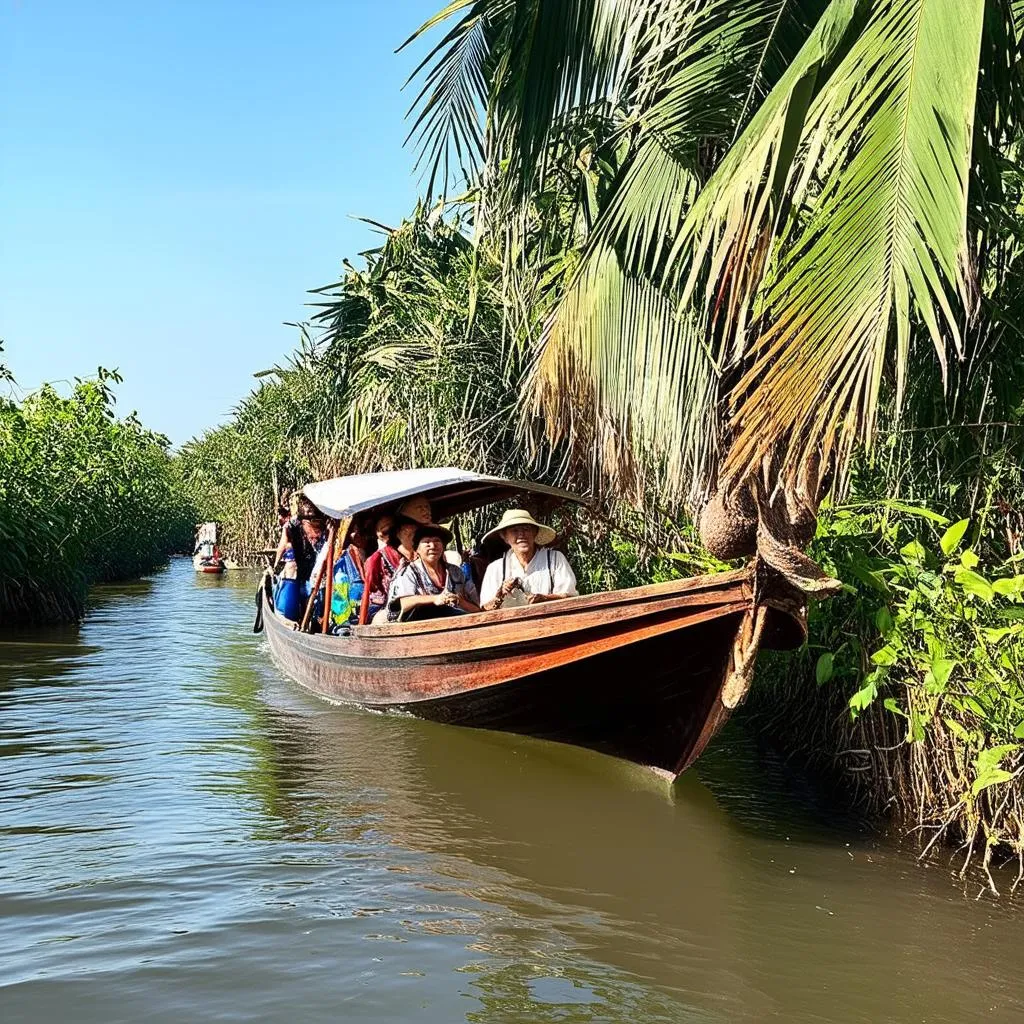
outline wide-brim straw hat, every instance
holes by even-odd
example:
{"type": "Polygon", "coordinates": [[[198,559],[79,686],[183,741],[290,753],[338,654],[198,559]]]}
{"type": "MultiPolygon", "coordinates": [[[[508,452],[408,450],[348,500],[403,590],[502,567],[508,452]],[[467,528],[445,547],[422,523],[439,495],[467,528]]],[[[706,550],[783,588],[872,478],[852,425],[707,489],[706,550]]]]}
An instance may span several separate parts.
{"type": "Polygon", "coordinates": [[[510,509],[505,512],[497,526],[486,533],[483,538],[484,542],[493,537],[500,534],[503,530],[516,525],[531,525],[537,528],[536,542],[539,545],[547,545],[555,541],[556,533],[550,526],[539,523],[525,509],[510,509]]]}
{"type": "Polygon", "coordinates": [[[413,551],[417,548],[419,544],[424,537],[435,536],[441,538],[446,547],[453,542],[453,533],[445,527],[434,523],[428,523],[426,524],[419,524],[414,536],[413,543],[413,551]]]}

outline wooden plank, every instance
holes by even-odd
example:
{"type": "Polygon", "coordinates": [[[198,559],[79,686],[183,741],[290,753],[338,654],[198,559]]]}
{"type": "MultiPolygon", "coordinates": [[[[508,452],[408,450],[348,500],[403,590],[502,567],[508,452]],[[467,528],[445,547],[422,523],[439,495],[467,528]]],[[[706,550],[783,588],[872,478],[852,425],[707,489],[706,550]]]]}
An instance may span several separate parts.
{"type": "Polygon", "coordinates": [[[279,622],[267,623],[272,646],[295,676],[311,688],[332,697],[370,705],[407,704],[501,684],[591,658],[599,654],[721,618],[745,613],[749,607],[745,600],[700,611],[683,619],[672,617],[659,621],[633,624],[624,629],[610,626],[585,632],[562,644],[546,640],[520,644],[514,651],[490,649],[483,658],[450,653],[408,658],[363,657],[340,655],[324,647],[323,638],[290,632],[279,622]]]}
{"type": "Polygon", "coordinates": [[[442,654],[461,654],[524,644],[547,638],[569,637],[578,632],[615,626],[627,629],[632,621],[674,613],[679,619],[692,618],[700,611],[734,606],[738,603],[749,608],[750,598],[740,590],[732,593],[703,593],[675,595],[666,598],[604,608],[585,608],[555,617],[534,617],[478,623],[472,628],[390,637],[385,644],[378,638],[359,635],[348,638],[328,638],[322,649],[340,656],[385,657],[390,661],[442,654]]]}
{"type": "Polygon", "coordinates": [[[505,608],[468,615],[418,622],[393,623],[379,626],[359,626],[352,629],[353,636],[379,640],[417,634],[460,631],[498,622],[520,622],[535,618],[555,617],[572,614],[581,609],[606,608],[673,594],[724,591],[745,587],[747,594],[752,597],[751,570],[747,568],[724,573],[574,597],[539,605],[516,608],[505,608]]]}

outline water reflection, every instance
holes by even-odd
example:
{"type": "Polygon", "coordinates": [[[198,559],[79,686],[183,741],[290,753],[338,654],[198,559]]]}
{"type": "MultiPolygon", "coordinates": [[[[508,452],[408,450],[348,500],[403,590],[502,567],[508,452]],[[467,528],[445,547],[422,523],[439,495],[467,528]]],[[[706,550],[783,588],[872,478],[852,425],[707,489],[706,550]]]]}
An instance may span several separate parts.
{"type": "MultiPolygon", "coordinates": [[[[786,1006],[813,1019],[877,1019],[901,1006],[909,1014],[932,1002],[935,1019],[963,1019],[975,1009],[970,972],[964,970],[960,950],[981,921],[1001,911],[965,905],[941,878],[933,880],[897,851],[879,847],[848,825],[815,830],[814,811],[778,798],[754,801],[750,788],[758,761],[735,736],[729,760],[711,757],[705,770],[712,787],[689,775],[671,797],[657,780],[632,766],[585,752],[529,740],[333,708],[269,685],[264,733],[273,739],[274,810],[290,823],[289,835],[316,838],[372,833],[404,849],[431,853],[435,870],[466,894],[498,904],[518,917],[544,918],[556,928],[563,942],[629,977],[641,980],[711,1020],[755,1019],[786,1006]],[[937,964],[963,976],[963,988],[923,995],[904,978],[934,972],[937,964]],[[920,920],[936,914],[949,921],[921,942],[920,920]],[[835,990],[845,990],[847,1017],[829,1017],[835,990]],[[481,879],[477,868],[500,872],[497,878],[481,879]]],[[[516,968],[498,974],[518,987],[505,993],[512,1005],[524,996],[518,958],[506,952],[516,968]]],[[[1019,1007],[1012,983],[998,997],[1019,1007]]],[[[1012,955],[1002,956],[1007,979],[1013,978],[1012,955]]]]}
{"type": "Polygon", "coordinates": [[[904,854],[785,796],[781,768],[763,762],[740,735],[716,749],[674,794],[642,770],[587,751],[327,706],[277,675],[263,642],[250,633],[253,577],[197,577],[185,559],[141,587],[106,589],[81,631],[24,638],[0,652],[0,941],[5,1020],[73,1017],[77,1020],[212,1018],[473,1021],[959,1021],[1024,1018],[1016,980],[1016,948],[1024,933],[1011,907],[965,902],[938,872],[923,872],[904,854]]]}

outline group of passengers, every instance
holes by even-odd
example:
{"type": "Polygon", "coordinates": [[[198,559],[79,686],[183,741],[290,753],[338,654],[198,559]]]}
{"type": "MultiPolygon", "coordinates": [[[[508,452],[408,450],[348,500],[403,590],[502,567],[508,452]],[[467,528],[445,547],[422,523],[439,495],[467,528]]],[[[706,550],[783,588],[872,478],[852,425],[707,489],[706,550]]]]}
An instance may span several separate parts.
{"type": "MultiPolygon", "coordinates": [[[[500,522],[483,537],[483,543],[500,538],[506,547],[502,555],[489,563],[449,550],[454,534],[434,521],[431,503],[418,495],[371,519],[356,517],[335,554],[331,591],[330,624],[337,631],[354,624],[382,623],[456,615],[506,607],[518,607],[576,596],[576,578],[566,556],[551,546],[557,534],[521,508],[505,512],[500,522]]],[[[275,561],[278,565],[292,551],[296,568],[294,572],[307,598],[319,585],[328,556],[327,523],[321,512],[303,496],[298,502],[295,515],[287,519],[282,508],[282,534],[275,561]]],[[[314,614],[322,616],[324,607],[320,603],[314,614]]]]}

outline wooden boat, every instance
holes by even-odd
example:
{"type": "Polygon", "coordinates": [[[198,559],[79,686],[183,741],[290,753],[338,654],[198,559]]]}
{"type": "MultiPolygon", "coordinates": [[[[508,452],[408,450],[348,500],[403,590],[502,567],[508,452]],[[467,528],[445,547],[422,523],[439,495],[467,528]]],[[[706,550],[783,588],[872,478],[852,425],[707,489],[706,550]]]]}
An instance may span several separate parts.
{"type": "Polygon", "coordinates": [[[217,525],[214,521],[197,525],[196,540],[193,558],[193,564],[196,572],[207,574],[222,574],[227,567],[227,561],[222,555],[218,547],[217,538],[217,525]]]}
{"type": "Polygon", "coordinates": [[[220,574],[224,572],[226,567],[223,559],[211,555],[205,556],[197,553],[193,558],[193,562],[195,571],[206,574],[220,574]]]}
{"type": "MultiPolygon", "coordinates": [[[[290,676],[327,699],[382,710],[395,710],[446,723],[520,733],[596,749],[676,776],[694,762],[748,692],[758,649],[799,647],[806,635],[806,608],[801,597],[757,563],[736,571],[451,618],[353,627],[349,636],[309,634],[275,612],[267,575],[257,598],[273,657],[290,676]]],[[[550,501],[581,501],[577,496],[539,485],[450,470],[422,470],[344,478],[307,486],[305,493],[329,518],[344,523],[359,512],[390,507],[405,497],[420,493],[431,499],[437,520],[523,494],[550,501]]]]}

